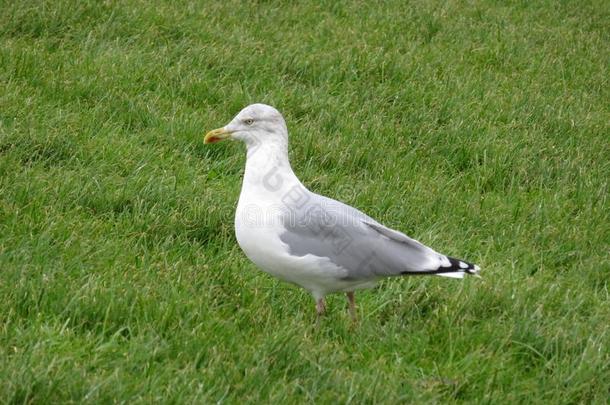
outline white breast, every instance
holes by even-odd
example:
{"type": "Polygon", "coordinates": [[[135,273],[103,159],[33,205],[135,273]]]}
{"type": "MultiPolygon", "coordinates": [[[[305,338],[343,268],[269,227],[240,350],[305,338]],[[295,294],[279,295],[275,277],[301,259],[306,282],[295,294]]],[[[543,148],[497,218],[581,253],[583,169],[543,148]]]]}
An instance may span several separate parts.
{"type": "Polygon", "coordinates": [[[280,240],[280,236],[285,230],[281,222],[282,209],[275,204],[265,205],[248,203],[247,199],[240,198],[235,219],[235,229],[237,242],[248,258],[262,270],[282,280],[296,284],[310,291],[314,296],[323,295],[330,292],[342,290],[347,283],[341,280],[348,272],[344,269],[340,268],[325,258],[318,257],[313,255],[295,256],[290,255],[288,246],[280,240]]]}

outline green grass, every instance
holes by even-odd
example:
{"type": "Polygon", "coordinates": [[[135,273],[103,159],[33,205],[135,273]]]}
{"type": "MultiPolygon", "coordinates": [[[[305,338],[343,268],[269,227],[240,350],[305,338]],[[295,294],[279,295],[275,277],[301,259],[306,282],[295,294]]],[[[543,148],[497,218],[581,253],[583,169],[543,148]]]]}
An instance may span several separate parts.
{"type": "Polygon", "coordinates": [[[208,402],[371,403],[376,402],[607,403],[610,393],[610,218],[608,202],[610,111],[609,107],[610,3],[602,1],[414,2],[394,1],[375,6],[362,2],[222,2],[52,1],[0,1],[0,401],[10,403],[91,402],[208,402]],[[484,267],[484,279],[407,278],[386,280],[376,289],[357,294],[361,324],[351,329],[343,295],[329,296],[330,313],[315,330],[313,300],[306,292],[278,281],[254,268],[236,246],[232,221],[245,160],[244,148],[237,143],[203,146],[203,132],[227,123],[240,108],[255,101],[272,104],[285,114],[291,135],[290,153],[295,172],[310,189],[345,201],[447,254],[466,258],[484,267]]]}

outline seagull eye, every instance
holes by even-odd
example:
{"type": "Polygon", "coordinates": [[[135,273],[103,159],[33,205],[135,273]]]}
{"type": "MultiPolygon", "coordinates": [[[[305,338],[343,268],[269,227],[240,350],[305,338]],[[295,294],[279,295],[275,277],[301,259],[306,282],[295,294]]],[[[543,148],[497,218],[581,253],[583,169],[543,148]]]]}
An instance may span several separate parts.
{"type": "Polygon", "coordinates": [[[254,119],[247,119],[243,121],[245,122],[244,123],[248,125],[252,125],[254,123],[254,119]]]}

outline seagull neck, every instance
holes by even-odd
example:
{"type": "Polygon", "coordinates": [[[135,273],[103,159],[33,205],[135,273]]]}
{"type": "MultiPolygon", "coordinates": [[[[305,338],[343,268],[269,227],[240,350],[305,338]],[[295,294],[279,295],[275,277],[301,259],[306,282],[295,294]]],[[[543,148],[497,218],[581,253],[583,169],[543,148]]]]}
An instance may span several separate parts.
{"type": "Polygon", "coordinates": [[[243,187],[257,187],[263,185],[265,190],[273,192],[279,192],[285,189],[287,190],[300,182],[294,173],[289,162],[286,144],[276,143],[268,143],[254,146],[248,145],[247,159],[245,169],[243,187]]]}

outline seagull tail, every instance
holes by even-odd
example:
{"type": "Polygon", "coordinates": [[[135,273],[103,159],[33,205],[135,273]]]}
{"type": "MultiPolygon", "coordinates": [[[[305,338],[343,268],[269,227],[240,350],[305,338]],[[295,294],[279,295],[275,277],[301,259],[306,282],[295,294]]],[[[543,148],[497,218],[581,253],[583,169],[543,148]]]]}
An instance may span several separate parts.
{"type": "Polygon", "coordinates": [[[475,264],[470,263],[463,260],[458,259],[447,256],[448,261],[449,259],[450,266],[445,267],[445,266],[439,268],[434,274],[439,276],[455,278],[463,278],[467,275],[471,275],[480,278],[479,272],[481,268],[475,264]]]}

